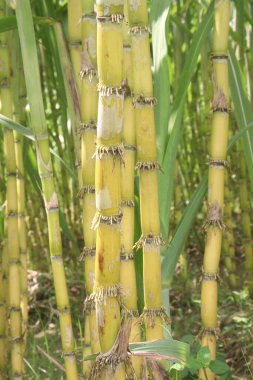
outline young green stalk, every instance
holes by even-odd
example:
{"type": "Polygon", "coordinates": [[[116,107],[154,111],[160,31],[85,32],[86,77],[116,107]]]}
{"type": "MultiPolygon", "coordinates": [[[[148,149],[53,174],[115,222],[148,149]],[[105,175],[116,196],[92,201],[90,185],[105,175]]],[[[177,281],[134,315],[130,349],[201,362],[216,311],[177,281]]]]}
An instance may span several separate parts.
{"type": "MultiPolygon", "coordinates": [[[[211,140],[209,148],[210,157],[209,162],[208,195],[208,202],[209,208],[206,225],[207,235],[205,247],[201,290],[202,346],[208,346],[211,352],[212,358],[215,359],[216,355],[217,321],[218,276],[218,270],[221,250],[222,238],[222,232],[224,225],[222,220],[224,197],[224,175],[226,163],[226,156],[228,136],[229,113],[228,60],[227,51],[229,27],[230,5],[229,0],[216,0],[214,6],[214,21],[213,50],[212,54],[213,68],[214,94],[212,107],[213,109],[213,116],[211,132],[211,140]]],[[[207,369],[206,374],[201,370],[199,375],[201,379],[210,380],[214,379],[215,375],[211,370],[207,369]]]]}
{"type": "Polygon", "coordinates": [[[81,93],[81,82],[79,72],[80,74],[81,60],[81,28],[82,22],[81,24],[82,10],[82,0],[68,0],[67,5],[68,3],[68,40],[70,52],[71,59],[74,73],[77,85],[80,93],[81,93]]]}
{"type": "Polygon", "coordinates": [[[55,287],[56,299],[60,322],[61,338],[67,378],[69,380],[77,380],[78,378],[74,347],[74,340],[68,295],[65,276],[62,253],[62,245],[59,220],[59,213],[58,198],[55,189],[50,150],[49,149],[48,135],[42,96],[39,68],[31,8],[29,0],[24,0],[16,3],[16,14],[23,60],[25,77],[28,98],[30,106],[31,124],[35,137],[38,167],[39,173],[41,179],[43,195],[47,217],[49,238],[50,254],[55,287]],[[34,95],[34,89],[36,89],[36,95],[34,95]]]}

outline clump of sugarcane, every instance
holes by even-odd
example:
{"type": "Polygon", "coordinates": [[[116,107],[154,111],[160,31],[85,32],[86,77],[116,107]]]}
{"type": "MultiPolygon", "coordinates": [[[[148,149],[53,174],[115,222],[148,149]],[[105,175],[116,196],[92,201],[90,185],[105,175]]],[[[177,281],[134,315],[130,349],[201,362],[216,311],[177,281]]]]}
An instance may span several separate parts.
{"type": "Polygon", "coordinates": [[[129,357],[127,352],[128,334],[129,329],[121,329],[121,321],[119,300],[120,294],[120,268],[121,234],[120,230],[122,217],[121,192],[121,165],[124,161],[122,142],[122,137],[124,102],[124,97],[122,85],[123,77],[123,32],[122,28],[123,14],[123,0],[98,0],[96,4],[97,22],[97,60],[99,84],[98,86],[99,94],[95,175],[96,203],[96,212],[93,222],[93,228],[97,229],[96,242],[95,275],[94,291],[90,298],[95,301],[101,353],[97,358],[91,374],[91,379],[100,378],[125,379],[125,368],[129,362],[129,357]]]}
{"type": "MultiPolygon", "coordinates": [[[[214,24],[212,60],[213,69],[214,94],[212,103],[213,115],[211,133],[211,139],[209,147],[209,156],[208,199],[209,210],[205,226],[207,234],[205,247],[202,278],[201,290],[202,346],[209,346],[213,360],[216,356],[217,322],[218,273],[218,270],[221,250],[222,236],[224,225],[222,218],[223,213],[224,191],[224,178],[226,163],[226,156],[228,135],[229,115],[228,57],[227,53],[229,26],[230,4],[229,0],[216,0],[214,4],[214,24]]],[[[208,368],[205,372],[201,370],[199,375],[201,379],[215,379],[215,374],[208,368]]]]}
{"type": "Polygon", "coordinates": [[[146,340],[163,339],[163,326],[164,322],[169,322],[168,318],[162,304],[161,281],[161,268],[160,247],[163,242],[160,232],[160,227],[157,184],[157,172],[160,168],[157,158],[154,113],[154,106],[156,102],[153,93],[149,39],[149,34],[147,4],[147,0],[142,0],[138,2],[128,1],[128,10],[131,41],[132,48],[133,76],[133,85],[137,150],[137,162],[136,167],[139,171],[140,191],[140,207],[142,236],[135,246],[138,250],[142,246],[143,252],[144,300],[145,304],[143,315],[146,327],[146,340]]]}
{"type": "Polygon", "coordinates": [[[62,245],[59,218],[59,211],[58,198],[55,189],[54,178],[50,153],[47,128],[43,103],[39,70],[38,58],[36,50],[36,46],[31,7],[29,0],[16,3],[16,14],[21,46],[27,93],[30,106],[31,125],[35,136],[37,158],[39,174],[41,179],[42,186],[42,190],[47,217],[49,238],[50,254],[53,273],[57,307],[59,316],[63,353],[65,364],[67,379],[76,380],[78,377],[74,347],[74,338],[71,318],[69,301],[62,255],[62,245]],[[30,36],[30,42],[28,45],[25,36],[30,36]],[[35,99],[34,94],[34,87],[37,92],[35,99]],[[30,79],[31,71],[33,80],[30,79]]]}
{"type": "MultiPolygon", "coordinates": [[[[18,226],[18,210],[17,187],[17,172],[14,139],[14,135],[12,129],[4,128],[4,140],[5,160],[7,183],[6,206],[6,216],[8,263],[8,273],[9,279],[8,283],[9,293],[9,308],[10,330],[11,358],[11,369],[13,377],[18,376],[23,379],[22,337],[21,324],[20,291],[20,252],[18,226]]],[[[10,35],[6,34],[1,34],[0,39],[1,64],[0,75],[1,99],[1,112],[7,117],[12,118],[13,114],[13,108],[11,88],[10,69],[10,60],[9,39],[10,35]]],[[[3,3],[1,7],[5,15],[4,3],[3,3]]]]}
{"type": "MultiPolygon", "coordinates": [[[[95,303],[89,301],[89,297],[93,290],[94,282],[96,243],[96,232],[90,228],[96,211],[95,196],[95,161],[93,157],[95,149],[95,144],[97,125],[97,112],[98,104],[97,81],[97,62],[96,42],[97,34],[96,15],[94,11],[95,0],[83,0],[82,5],[82,63],[80,75],[82,80],[81,87],[81,107],[82,123],[80,127],[82,150],[82,188],[79,194],[83,201],[83,230],[85,245],[81,256],[85,263],[85,279],[87,300],[85,304],[85,338],[84,357],[90,349],[88,345],[91,345],[91,353],[100,352],[98,333],[96,323],[95,303]],[[91,340],[89,344],[88,339],[91,340]]],[[[83,372],[86,377],[89,371],[89,362],[83,361],[83,372]]]]}
{"type": "Polygon", "coordinates": [[[224,232],[224,236],[222,242],[222,256],[224,259],[224,263],[226,267],[228,274],[228,281],[231,288],[234,289],[237,287],[236,264],[235,263],[235,242],[233,230],[234,230],[233,211],[233,198],[234,200],[232,189],[229,185],[229,178],[227,170],[225,173],[225,178],[224,201],[224,221],[226,225],[226,229],[224,232]]]}
{"type": "MultiPolygon", "coordinates": [[[[121,168],[121,186],[122,206],[121,249],[120,281],[122,292],[122,316],[132,320],[132,326],[129,341],[132,342],[141,340],[140,324],[138,322],[139,313],[137,305],[137,293],[135,268],[133,251],[134,239],[134,221],[135,217],[134,210],[135,205],[134,198],[134,173],[136,149],[135,122],[134,113],[132,88],[133,84],[133,71],[131,45],[131,40],[128,32],[127,1],[124,2],[124,16],[125,18],[123,26],[124,37],[123,52],[123,61],[124,79],[123,83],[124,89],[124,113],[123,132],[122,139],[124,147],[124,152],[125,164],[121,168]]],[[[136,357],[132,357],[132,361],[136,376],[139,378],[141,377],[141,359],[136,357]]]]}

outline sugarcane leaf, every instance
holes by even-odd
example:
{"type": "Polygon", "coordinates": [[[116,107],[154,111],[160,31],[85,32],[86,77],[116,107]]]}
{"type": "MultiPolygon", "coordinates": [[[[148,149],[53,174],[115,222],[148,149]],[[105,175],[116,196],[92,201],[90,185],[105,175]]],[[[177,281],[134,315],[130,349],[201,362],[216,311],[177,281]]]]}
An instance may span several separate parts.
{"type": "Polygon", "coordinates": [[[182,134],[182,121],[185,101],[188,87],[193,74],[195,70],[198,57],[209,33],[212,27],[213,11],[213,2],[208,8],[206,13],[198,29],[195,33],[185,63],[178,88],[176,98],[172,106],[171,112],[168,125],[168,141],[166,147],[165,154],[162,162],[162,166],[164,173],[159,174],[159,200],[161,223],[162,233],[166,238],[168,235],[168,228],[169,224],[170,208],[174,186],[175,166],[178,145],[182,134]]]}
{"type": "MultiPolygon", "coordinates": [[[[17,23],[16,16],[12,15],[13,16],[8,16],[1,18],[0,19],[0,33],[1,33],[16,29],[17,27],[17,23]]],[[[34,24],[43,25],[51,25],[55,23],[57,21],[49,17],[44,17],[34,16],[33,18],[34,24]]]]}
{"type": "MultiPolygon", "coordinates": [[[[231,96],[234,106],[234,110],[236,119],[240,130],[241,130],[253,123],[253,113],[252,108],[245,92],[238,62],[236,58],[232,47],[230,45],[229,50],[229,75],[231,96]]],[[[252,129],[248,129],[243,136],[242,141],[242,147],[245,157],[246,162],[248,169],[250,179],[251,187],[253,191],[253,133],[252,129]]]]}
{"type": "Polygon", "coordinates": [[[158,102],[155,108],[155,112],[156,130],[158,150],[158,159],[160,161],[164,153],[169,116],[170,108],[170,82],[169,78],[168,55],[167,39],[168,35],[167,30],[167,23],[171,0],[161,0],[160,2],[152,1],[150,13],[152,30],[153,68],[154,66],[154,94],[158,102]]]}
{"type": "Polygon", "coordinates": [[[162,339],[164,340],[159,340],[143,342],[131,343],[129,345],[130,350],[134,355],[139,356],[151,357],[155,359],[167,359],[173,361],[186,362],[188,358],[189,354],[189,345],[186,343],[171,339],[162,339]]]}
{"type": "Polygon", "coordinates": [[[64,214],[60,208],[59,211],[59,215],[60,225],[63,232],[66,237],[72,242],[76,257],[77,256],[80,254],[79,248],[77,244],[76,239],[71,230],[69,227],[64,214]]]}

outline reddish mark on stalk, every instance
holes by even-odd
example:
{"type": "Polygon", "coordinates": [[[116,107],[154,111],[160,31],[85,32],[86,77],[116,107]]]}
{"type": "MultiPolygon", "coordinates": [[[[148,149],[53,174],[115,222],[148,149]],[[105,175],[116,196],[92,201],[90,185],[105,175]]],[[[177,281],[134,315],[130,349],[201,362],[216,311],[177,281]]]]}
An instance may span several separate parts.
{"type": "Polygon", "coordinates": [[[100,335],[104,335],[104,327],[99,326],[99,329],[100,335]]]}
{"type": "Polygon", "coordinates": [[[104,266],[104,259],[103,255],[99,254],[99,259],[98,257],[99,263],[99,268],[100,272],[103,272],[104,266]]]}

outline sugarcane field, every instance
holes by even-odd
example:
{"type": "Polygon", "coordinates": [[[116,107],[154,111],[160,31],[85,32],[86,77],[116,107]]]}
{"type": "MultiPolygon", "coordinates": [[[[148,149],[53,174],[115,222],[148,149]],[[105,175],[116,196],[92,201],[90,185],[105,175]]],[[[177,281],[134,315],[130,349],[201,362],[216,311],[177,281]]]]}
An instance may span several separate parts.
{"type": "Polygon", "coordinates": [[[253,380],[253,25],[253,0],[0,0],[0,380],[253,380]]]}

